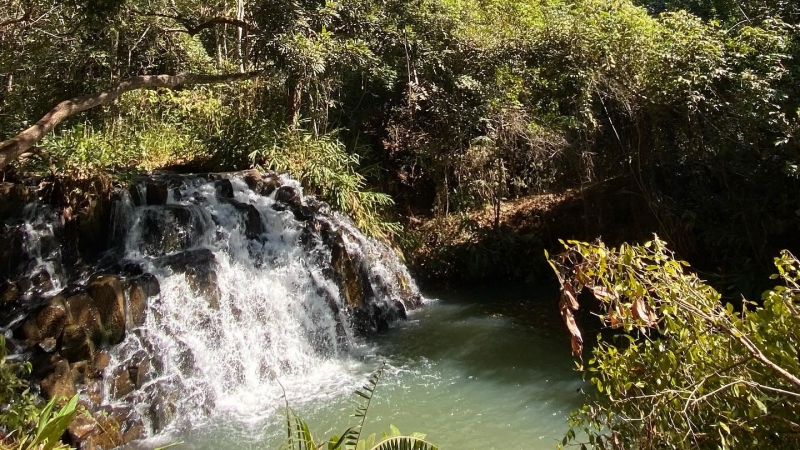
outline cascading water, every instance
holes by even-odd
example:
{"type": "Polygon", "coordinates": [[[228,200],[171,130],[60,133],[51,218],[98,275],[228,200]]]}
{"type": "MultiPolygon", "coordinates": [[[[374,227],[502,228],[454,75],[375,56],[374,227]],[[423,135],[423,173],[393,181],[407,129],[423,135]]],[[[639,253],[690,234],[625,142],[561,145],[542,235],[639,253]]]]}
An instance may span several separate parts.
{"type": "MultiPolygon", "coordinates": [[[[149,435],[192,423],[214,411],[229,408],[257,410],[282,403],[279,380],[306,379],[327,370],[357,343],[354,335],[387,328],[387,323],[420,304],[419,291],[391,248],[364,236],[346,217],[331,212],[325,204],[304,196],[298,182],[272,174],[248,173],[196,175],[160,175],[141,180],[128,192],[119,192],[113,207],[110,234],[113,246],[90,276],[78,276],[64,289],[55,281],[50,292],[36,294],[39,306],[16,333],[33,347],[31,359],[42,355],[57,369],[61,363],[85,398],[124,419],[123,431],[145,429],[149,435]]],[[[42,381],[43,389],[55,392],[60,380],[42,381]]],[[[39,255],[35,266],[55,270],[39,255]]],[[[28,251],[36,249],[36,239],[29,239],[28,251]]],[[[79,442],[83,438],[80,429],[73,432],[79,442]]]]}

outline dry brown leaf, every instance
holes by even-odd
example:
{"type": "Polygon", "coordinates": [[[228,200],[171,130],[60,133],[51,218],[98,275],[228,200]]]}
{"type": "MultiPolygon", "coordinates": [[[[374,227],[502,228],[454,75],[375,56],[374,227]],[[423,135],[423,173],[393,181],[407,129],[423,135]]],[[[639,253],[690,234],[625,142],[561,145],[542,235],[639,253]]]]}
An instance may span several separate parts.
{"type": "Polygon", "coordinates": [[[597,299],[603,301],[609,301],[614,300],[617,298],[616,294],[611,291],[604,286],[587,286],[592,292],[597,299]]]}
{"type": "Polygon", "coordinates": [[[562,301],[566,303],[568,307],[569,307],[573,310],[577,311],[579,309],[579,305],[576,299],[576,295],[575,294],[574,289],[570,283],[565,283],[562,289],[562,301]]]}
{"type": "Polygon", "coordinates": [[[579,337],[573,336],[571,340],[572,353],[575,358],[577,358],[582,361],[582,339],[579,337]]]}
{"type": "Polygon", "coordinates": [[[639,297],[640,298],[635,299],[632,305],[632,312],[635,319],[643,321],[647,326],[651,326],[655,324],[657,318],[655,314],[643,298],[639,297]]]}
{"type": "Polygon", "coordinates": [[[566,303],[562,300],[560,303],[560,312],[563,320],[567,328],[571,335],[571,340],[572,352],[574,357],[582,360],[582,342],[583,342],[581,333],[576,323],[572,312],[566,303]]]}

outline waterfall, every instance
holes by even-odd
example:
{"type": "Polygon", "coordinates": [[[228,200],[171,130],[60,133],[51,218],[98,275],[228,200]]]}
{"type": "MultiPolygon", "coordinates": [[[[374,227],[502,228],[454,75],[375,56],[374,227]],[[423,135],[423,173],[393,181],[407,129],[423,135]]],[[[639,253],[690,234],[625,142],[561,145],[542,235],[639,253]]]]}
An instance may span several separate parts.
{"type": "MultiPolygon", "coordinates": [[[[124,431],[136,429],[135,438],[192,423],[221,407],[262,408],[281,399],[280,381],[310,376],[343,357],[358,341],[357,335],[380,331],[421,302],[415,283],[390,247],[363,235],[345,216],[331,212],[327,205],[303,194],[300,184],[288,177],[251,171],[242,173],[194,175],[157,175],[139,180],[128,190],[116,194],[109,235],[96,238],[111,240],[112,248],[97,265],[63,290],[61,281],[53,282],[52,292],[42,297],[40,309],[30,315],[20,330],[27,343],[54,340],[73,371],[84,363],[85,382],[76,381],[77,390],[93,405],[114,412],[124,408],[124,431]],[[49,324],[64,322],[58,332],[49,324]],[[93,381],[91,374],[101,372],[103,376],[93,381]]],[[[39,257],[37,264],[55,273],[52,263],[39,257]]]]}

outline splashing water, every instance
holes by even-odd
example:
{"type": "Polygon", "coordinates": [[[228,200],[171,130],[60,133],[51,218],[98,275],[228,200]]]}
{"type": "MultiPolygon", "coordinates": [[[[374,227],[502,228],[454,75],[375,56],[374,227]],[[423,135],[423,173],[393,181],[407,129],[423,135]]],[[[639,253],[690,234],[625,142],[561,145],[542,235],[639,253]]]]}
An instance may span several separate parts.
{"type": "Polygon", "coordinates": [[[157,277],[161,294],[149,302],[145,325],[135,329],[112,351],[111,374],[127,370],[136,377],[134,390],[128,393],[116,385],[115,377],[106,377],[105,391],[118,400],[134,404],[153,432],[193,423],[214,410],[263,411],[266,405],[282,404],[279,379],[290,385],[295,380],[321,380],[345,360],[343,353],[354,346],[353,317],[336,281],[332,252],[326,241],[338,236],[357,267],[367,275],[361,283],[366,296],[362,309],[376,308],[400,315],[419,298],[414,283],[391,249],[364,236],[343,216],[325,213],[324,206],[291,194],[302,192],[298,182],[282,177],[279,188],[264,196],[250,188],[241,175],[217,179],[171,176],[155,184],[151,179],[131,192],[139,199],[118,201],[114,235],[124,236],[122,267],[138,266],[157,277]],[[306,220],[298,220],[298,210],[309,205],[323,211],[306,220]],[[145,204],[149,191],[161,190],[162,204],[145,204]]]}

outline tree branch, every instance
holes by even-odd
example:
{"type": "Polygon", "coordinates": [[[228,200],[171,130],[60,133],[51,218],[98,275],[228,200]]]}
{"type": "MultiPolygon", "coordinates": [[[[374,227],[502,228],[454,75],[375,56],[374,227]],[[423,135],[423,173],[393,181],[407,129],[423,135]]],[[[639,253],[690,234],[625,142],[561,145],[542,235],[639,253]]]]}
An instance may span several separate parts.
{"type": "Polygon", "coordinates": [[[249,32],[261,33],[258,27],[243,20],[221,16],[207,19],[199,24],[195,25],[193,20],[188,18],[177,15],[171,15],[153,12],[144,12],[131,8],[132,12],[140,15],[147,16],[166,18],[174,20],[184,26],[186,30],[168,30],[174,32],[178,31],[187,33],[191,36],[194,36],[204,29],[212,28],[217,25],[226,24],[239,27],[249,32]]]}
{"type": "Polygon", "coordinates": [[[130,78],[120,81],[107,90],[97,93],[82,96],[63,101],[57,105],[32,126],[24,130],[11,139],[0,142],[0,171],[29,150],[60,123],[71,116],[91,108],[112,102],[125,92],[145,88],[167,88],[172,89],[182,86],[194,85],[227,83],[256,78],[262,72],[254,72],[216,75],[210,74],[192,74],[188,73],[173,75],[147,75],[130,78]]]}
{"type": "Polygon", "coordinates": [[[29,7],[24,13],[21,17],[14,19],[8,19],[0,22],[0,28],[1,28],[18,23],[30,21],[33,11],[33,7],[29,7]]]}
{"type": "Polygon", "coordinates": [[[214,27],[216,25],[223,24],[227,24],[239,27],[250,32],[254,32],[259,33],[260,31],[257,27],[242,20],[225,17],[215,17],[192,27],[187,27],[187,31],[189,35],[193,36],[205,29],[214,27]]]}

